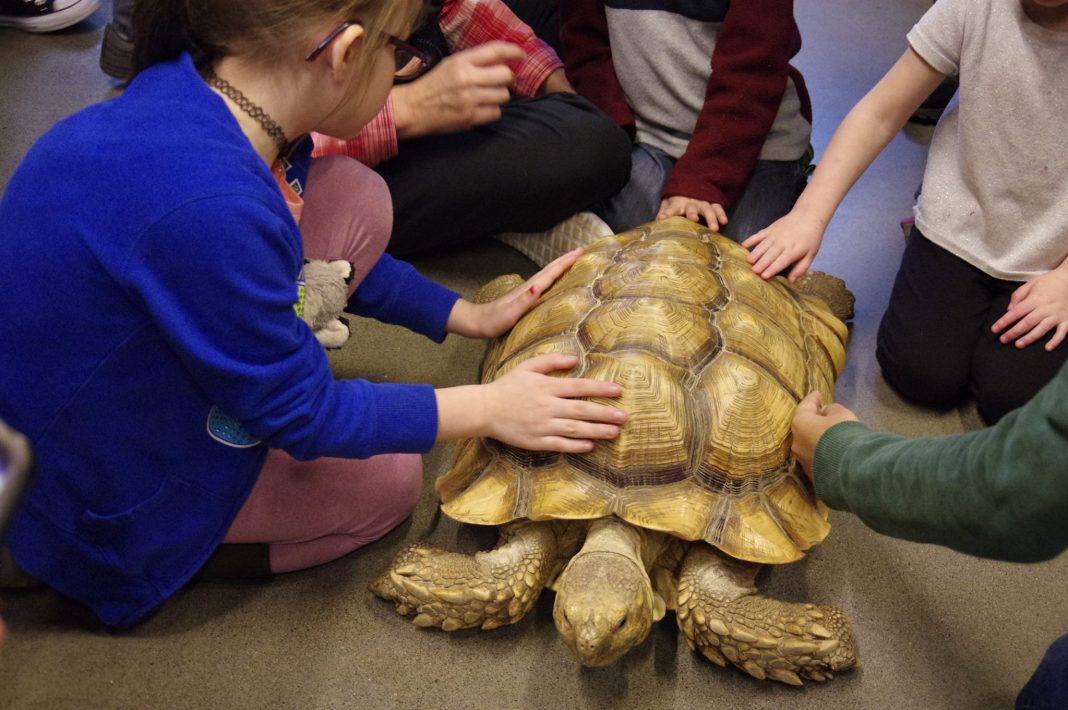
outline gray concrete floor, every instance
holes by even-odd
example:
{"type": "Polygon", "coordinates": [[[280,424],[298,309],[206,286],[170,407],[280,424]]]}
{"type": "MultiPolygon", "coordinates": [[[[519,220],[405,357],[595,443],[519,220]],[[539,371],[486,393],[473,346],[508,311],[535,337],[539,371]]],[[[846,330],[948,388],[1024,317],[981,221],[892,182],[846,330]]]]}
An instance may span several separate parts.
{"type": "MultiPolygon", "coordinates": [[[[853,620],[864,668],[799,690],[715,667],[686,649],[675,626],[665,622],[615,667],[593,670],[577,666],[555,635],[548,592],[528,618],[507,629],[449,634],[415,628],[366,591],[367,585],[403,543],[430,536],[436,543],[470,550],[493,537],[461,527],[437,515],[432,482],[448,463],[449,446],[439,446],[425,458],[425,493],[412,519],[379,542],[334,563],[262,584],[204,584],[185,590],[148,622],[129,633],[112,635],[83,610],[45,590],[0,594],[0,611],[9,623],[9,643],[0,656],[0,708],[411,707],[472,708],[610,707],[1007,708],[1051,641],[1068,629],[1068,556],[1030,567],[972,559],[942,548],[906,543],[875,534],[849,514],[832,513],[833,533],[801,563],[766,570],[759,581],[766,592],[788,599],[840,605],[853,620]]],[[[882,381],[873,357],[874,334],[904,244],[897,221],[908,213],[925,158],[927,132],[908,130],[897,138],[852,191],[831,226],[816,266],[844,277],[858,298],[858,315],[837,397],[875,427],[907,435],[954,433],[980,426],[972,407],[936,414],[903,403],[882,381]]],[[[108,5],[78,28],[42,37],[0,29],[0,187],[33,140],[62,116],[113,94],[116,86],[97,69],[97,53],[108,5]]],[[[906,32],[929,4],[928,0],[863,3],[846,0],[797,0],[797,13],[806,45],[797,62],[807,77],[815,106],[815,142],[818,156],[839,120],[904,50],[906,32]]],[[[339,375],[451,385],[474,381],[481,345],[451,336],[441,347],[396,329],[366,323],[334,361],[339,375]]],[[[468,295],[499,271],[533,272],[531,263],[494,242],[416,263],[426,274],[468,295]]]]}

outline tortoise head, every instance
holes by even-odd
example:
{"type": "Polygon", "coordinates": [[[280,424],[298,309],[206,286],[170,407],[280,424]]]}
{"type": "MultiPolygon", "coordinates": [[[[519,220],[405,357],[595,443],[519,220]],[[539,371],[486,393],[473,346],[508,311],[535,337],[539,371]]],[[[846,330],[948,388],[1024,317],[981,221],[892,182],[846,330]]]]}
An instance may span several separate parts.
{"type": "Polygon", "coordinates": [[[576,555],[554,584],[557,593],[553,613],[556,626],[564,642],[582,664],[589,667],[609,666],[646,638],[653,623],[665,616],[664,600],[655,593],[645,570],[637,561],[615,552],[593,551],[576,555]]]}

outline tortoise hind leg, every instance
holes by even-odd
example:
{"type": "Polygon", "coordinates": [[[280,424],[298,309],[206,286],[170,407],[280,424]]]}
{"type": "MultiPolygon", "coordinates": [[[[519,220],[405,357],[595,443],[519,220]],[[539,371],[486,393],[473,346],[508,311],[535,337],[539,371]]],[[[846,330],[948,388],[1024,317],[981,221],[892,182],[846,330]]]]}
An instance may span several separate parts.
{"type": "Polygon", "coordinates": [[[854,315],[855,296],[847,289],[843,280],[820,271],[810,271],[792,285],[797,291],[824,301],[832,313],[841,321],[847,322],[853,319],[854,315]]]}
{"type": "Polygon", "coordinates": [[[540,592],[555,577],[562,565],[558,556],[558,538],[553,523],[522,522],[503,528],[497,546],[491,551],[468,555],[452,552],[423,543],[416,543],[400,551],[387,571],[370,585],[370,590],[379,597],[392,601],[400,614],[413,617],[413,623],[425,627],[438,627],[448,631],[471,628],[491,629],[518,621],[532,608],[540,592]]]}
{"type": "Polygon", "coordinates": [[[753,583],[759,565],[724,558],[705,545],[693,545],[681,565],[677,603],[677,621],[689,645],[720,666],[730,663],[758,679],[768,678],[793,685],[802,685],[801,676],[820,682],[833,677],[833,672],[852,668],[857,662],[851,626],[838,608],[784,602],[759,595],[753,583]]]}

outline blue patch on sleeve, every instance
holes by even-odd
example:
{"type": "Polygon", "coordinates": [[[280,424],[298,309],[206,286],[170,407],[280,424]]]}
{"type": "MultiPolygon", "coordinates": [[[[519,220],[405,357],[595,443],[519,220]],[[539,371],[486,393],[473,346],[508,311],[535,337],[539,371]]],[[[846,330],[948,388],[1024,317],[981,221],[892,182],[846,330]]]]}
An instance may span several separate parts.
{"type": "Polygon", "coordinates": [[[213,406],[209,413],[207,421],[207,429],[210,436],[217,441],[228,446],[239,448],[249,448],[257,445],[262,442],[250,434],[237,420],[221,411],[217,406],[213,406]]]}

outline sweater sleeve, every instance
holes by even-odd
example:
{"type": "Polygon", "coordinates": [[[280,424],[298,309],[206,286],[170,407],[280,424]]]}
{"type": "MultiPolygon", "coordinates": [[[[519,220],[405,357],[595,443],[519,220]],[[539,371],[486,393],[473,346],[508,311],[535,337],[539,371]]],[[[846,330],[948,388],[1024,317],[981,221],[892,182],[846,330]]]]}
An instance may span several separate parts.
{"type": "Polygon", "coordinates": [[[303,460],[326,456],[364,458],[381,453],[427,451],[433,446],[438,429],[435,391],[428,385],[375,384],[362,380],[335,380],[324,352],[309,328],[295,315],[296,279],[302,263],[296,228],[289,216],[245,195],[221,195],[185,205],[160,219],[141,237],[123,272],[130,298],[147,311],[149,327],[157,328],[195,383],[212,403],[239,422],[254,436],[303,460]]]}
{"type": "Polygon", "coordinates": [[[502,0],[445,0],[439,18],[441,28],[451,51],[461,51],[492,41],[505,41],[519,45],[526,53],[526,58],[518,63],[511,65],[515,75],[511,88],[513,93],[520,96],[534,96],[551,73],[564,65],[551,47],[536,36],[532,29],[517,17],[502,0]]]}
{"type": "Polygon", "coordinates": [[[817,495],[833,508],[854,512],[875,531],[909,540],[943,545],[968,554],[1010,561],[1029,562],[1050,559],[1068,548],[1068,397],[1068,365],[1033,400],[989,428],[965,434],[911,439],[872,432],[857,422],[840,423],[827,431],[818,444],[813,467],[817,495]]]}
{"type": "Polygon", "coordinates": [[[635,120],[615,71],[613,63],[606,16],[602,0],[570,0],[560,4],[559,11],[561,19],[561,43],[565,59],[567,77],[579,94],[590,101],[633,137],[635,132],[635,120]]]}
{"type": "Polygon", "coordinates": [[[789,59],[799,51],[801,40],[793,15],[791,0],[769,0],[765,2],[736,2],[731,4],[720,29],[711,60],[712,70],[706,90],[705,99],[686,151],[677,162],[663,193],[664,197],[682,195],[720,204],[729,210],[745,186],[773,124],[784,95],[790,70],[789,59]]]}
{"type": "Polygon", "coordinates": [[[349,300],[349,310],[358,315],[371,317],[386,323],[404,326],[437,342],[445,339],[447,319],[460,295],[424,277],[410,264],[395,259],[384,253],[349,300]]]}

